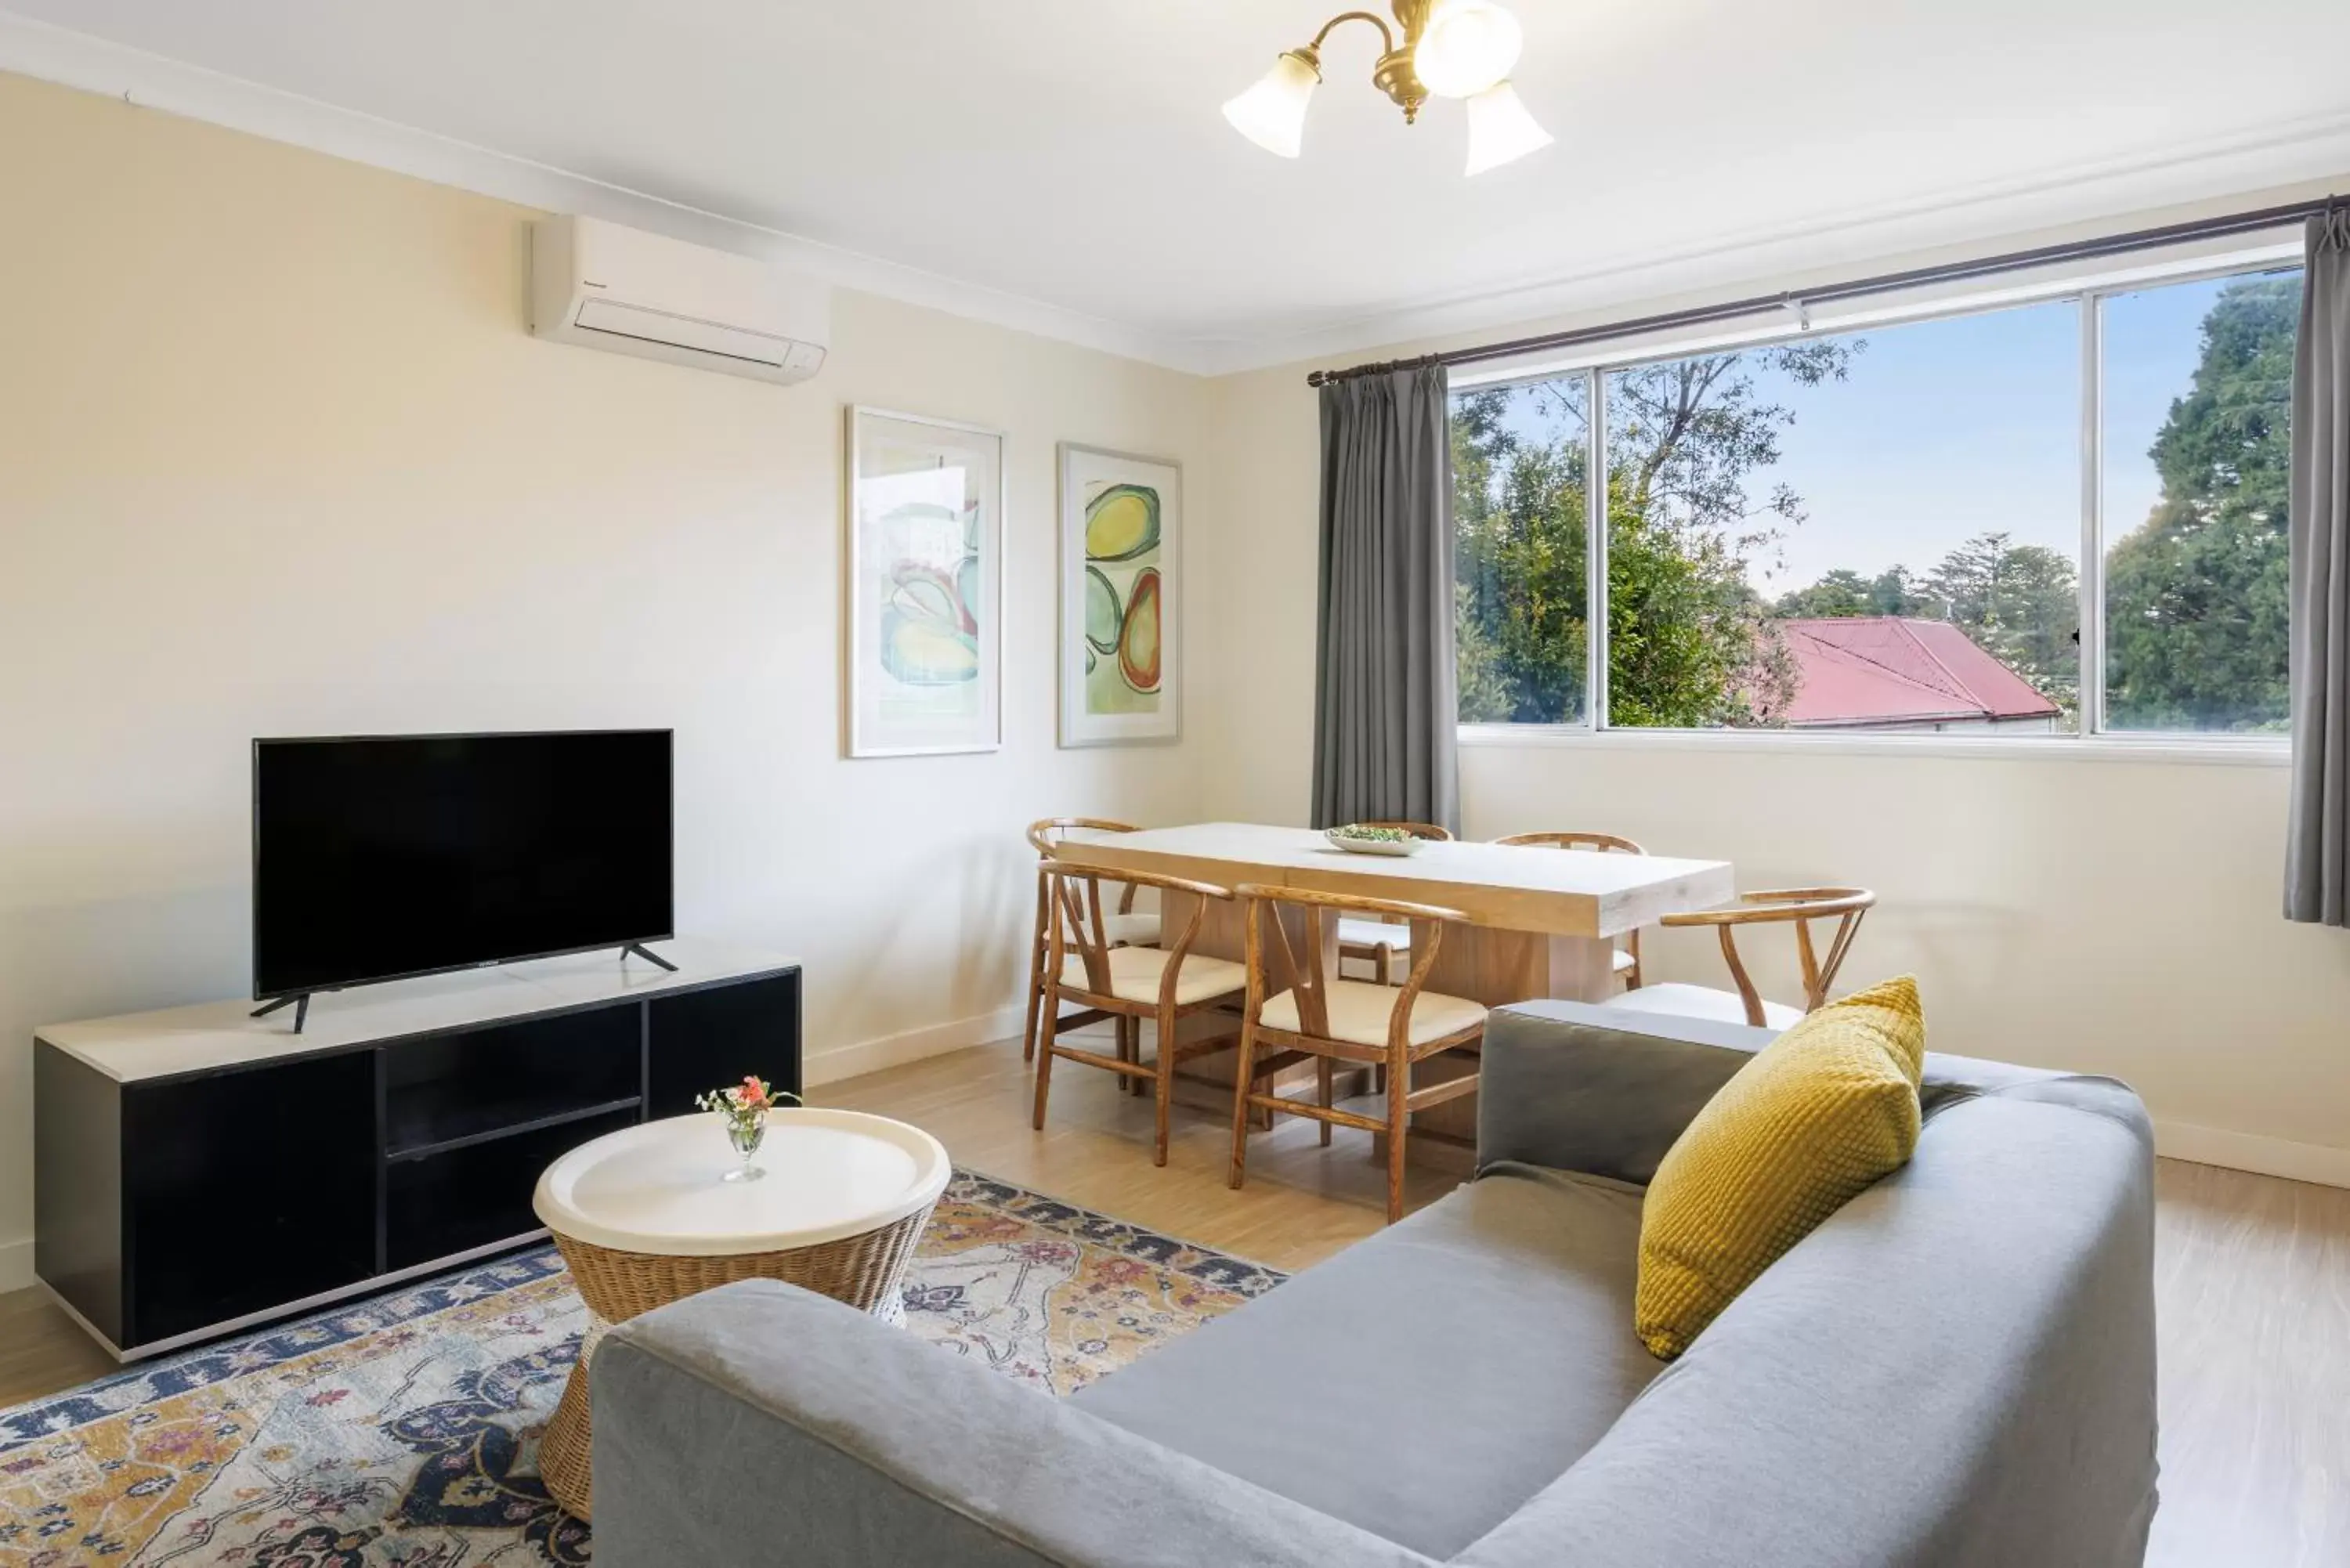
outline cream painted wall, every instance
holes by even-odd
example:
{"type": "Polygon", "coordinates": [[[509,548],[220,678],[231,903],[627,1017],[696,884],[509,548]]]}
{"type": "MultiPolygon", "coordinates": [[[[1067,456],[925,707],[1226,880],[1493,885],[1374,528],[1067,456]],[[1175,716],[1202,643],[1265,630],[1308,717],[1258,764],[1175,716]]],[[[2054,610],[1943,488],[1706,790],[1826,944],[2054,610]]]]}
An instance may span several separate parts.
{"type": "MultiPolygon", "coordinates": [[[[1921,975],[1938,1049],[2120,1075],[2140,1089],[2161,1125],[2166,1149],[2182,1156],[2350,1185],[2350,934],[2289,925],[2279,917],[2286,774],[2280,765],[1866,754],[1615,735],[1575,744],[1464,744],[1461,766],[1466,831],[1480,838],[1543,827],[1591,827],[1627,834],[1660,851],[1729,859],[1752,888],[1849,879],[1883,894],[1846,974],[1855,983],[1906,969],[1921,975]]],[[[1216,492],[1201,514],[1214,569],[1194,587],[1225,622],[1249,630],[1198,649],[1193,666],[1210,757],[1201,802],[1209,817],[1303,823],[1308,806],[1316,556],[1317,410],[1298,364],[1220,380],[1211,436],[1216,492]]],[[[1651,933],[1648,951],[1659,976],[1726,984],[1717,949],[1702,935],[1651,933]]],[[[1792,943],[1757,966],[1764,988],[1794,996],[1792,943]]],[[[2216,208],[2238,211],[2311,193],[2304,190],[2242,197],[2216,208]]],[[[1725,297],[1801,287],[1809,278],[1742,286],[1725,297]]],[[[1586,324],[1567,319],[1491,333],[1489,338],[1586,324]]],[[[1663,301],[1607,311],[1620,320],[1681,303],[1663,301]]],[[[1423,352],[1424,343],[1347,357],[1372,360],[1423,352]]],[[[1939,258],[1892,259],[1887,271],[1939,258]]]]}
{"type": "MultiPolygon", "coordinates": [[[[834,360],[814,384],[787,389],[535,341],[524,330],[525,210],[67,90],[1,75],[0,269],[0,1289],[29,1273],[29,1031],[38,1022],[237,993],[246,981],[246,742],[254,733],[630,723],[677,728],[681,928],[795,951],[808,963],[810,1048],[835,1071],[989,1034],[1014,1000],[1029,887],[1018,825],[1056,807],[1159,822],[1209,816],[1303,820],[1311,753],[1316,414],[1299,366],[1211,382],[863,296],[838,296],[834,360]],[[992,423],[1011,434],[1005,749],[990,756],[851,763],[837,754],[840,409],[856,400],[992,423]],[[1054,442],[1066,438],[1163,453],[1187,464],[1188,740],[1176,748],[1059,752],[1053,742],[1054,442]]],[[[1467,748],[1463,788],[1472,833],[1584,823],[1736,861],[1749,884],[1851,877],[1886,893],[1853,972],[1921,971],[1944,1048],[2118,1073],[2145,1092],[2180,1152],[2350,1183],[2349,940],[2276,918],[2283,775],[2275,768],[1731,751],[1615,739],[1586,746],[1467,748]]],[[[1658,941],[1661,972],[1713,979],[1716,959],[1701,942],[1658,941]]]]}
{"type": "Polygon", "coordinates": [[[1018,995],[1031,887],[1019,826],[1053,809],[1166,822],[1192,814],[1200,747],[1056,750],[1054,705],[1055,443],[1064,438],[1167,455],[1203,472],[1208,389],[1191,377],[850,293],[837,296],[834,358],[816,381],[788,389],[537,341],[526,335],[525,210],[13,76],[0,79],[0,1288],[29,1278],[29,1033],[37,1023],[239,993],[247,986],[247,742],[254,734],[646,724],[676,728],[680,929],[797,953],[806,964],[810,1053],[993,1037],[1018,995]],[[1006,429],[1010,495],[1003,751],[993,755],[851,763],[839,757],[837,671],[842,406],[853,401],[933,413],[1006,429]]]}

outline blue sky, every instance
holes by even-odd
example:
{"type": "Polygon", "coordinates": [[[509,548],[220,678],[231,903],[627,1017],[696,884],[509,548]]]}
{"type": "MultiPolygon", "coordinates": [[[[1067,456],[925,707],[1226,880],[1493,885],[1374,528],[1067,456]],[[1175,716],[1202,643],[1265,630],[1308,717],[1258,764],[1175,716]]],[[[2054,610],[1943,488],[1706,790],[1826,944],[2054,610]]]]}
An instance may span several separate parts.
{"type": "MultiPolygon", "coordinates": [[[[1768,369],[1756,373],[1759,394],[1793,410],[1795,423],[1781,431],[1781,462],[1754,476],[1750,494],[1784,482],[1801,496],[1808,517],[1749,571],[1760,589],[1774,596],[1844,566],[1872,576],[1898,563],[1921,574],[1969,536],[1993,530],[2077,557],[2079,535],[2079,306],[2061,302],[1867,331],[1846,380],[1807,389],[1768,369]]],[[[2109,541],[2144,520],[2159,489],[2147,452],[2174,399],[2187,391],[2199,354],[2199,324],[2227,279],[2156,287],[2108,300],[2105,327],[2106,525],[2109,541]]],[[[1511,424],[1527,433],[1559,429],[1523,392],[1513,402],[1511,424]]]]}
{"type": "Polygon", "coordinates": [[[1759,395],[1793,410],[1795,423],[1780,434],[1782,459],[1769,476],[1795,489],[1810,515],[1783,540],[1783,568],[1762,558],[1750,574],[1767,594],[1804,586],[1840,566],[1871,576],[1898,563],[1921,573],[1964,539],[1992,529],[2074,555],[2079,533],[2079,390],[2077,306],[2062,303],[1866,332],[1844,381],[1806,388],[1767,368],[1756,376],[1759,395]]]}

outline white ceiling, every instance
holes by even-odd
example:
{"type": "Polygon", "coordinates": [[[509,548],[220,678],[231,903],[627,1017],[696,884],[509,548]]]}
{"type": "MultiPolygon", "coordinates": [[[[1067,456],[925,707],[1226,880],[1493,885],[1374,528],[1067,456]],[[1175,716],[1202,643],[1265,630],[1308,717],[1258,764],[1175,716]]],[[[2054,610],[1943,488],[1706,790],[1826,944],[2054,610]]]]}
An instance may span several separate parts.
{"type": "Polygon", "coordinates": [[[1264,363],[1693,285],[1731,267],[1816,263],[2350,171],[2350,3],[2313,0],[1514,0],[1528,36],[1518,88],[1559,144],[1515,166],[1465,181],[1461,109],[1437,101],[1412,128],[1367,83],[1377,38],[1356,26],[1333,36],[1301,161],[1274,159],[1230,131],[1217,107],[1345,0],[411,0],[364,6],[303,0],[0,0],[0,62],[347,151],[391,147],[404,127],[434,134],[382,162],[460,161],[571,175],[815,243],[800,251],[837,277],[951,303],[1199,369],[1264,363]]]}

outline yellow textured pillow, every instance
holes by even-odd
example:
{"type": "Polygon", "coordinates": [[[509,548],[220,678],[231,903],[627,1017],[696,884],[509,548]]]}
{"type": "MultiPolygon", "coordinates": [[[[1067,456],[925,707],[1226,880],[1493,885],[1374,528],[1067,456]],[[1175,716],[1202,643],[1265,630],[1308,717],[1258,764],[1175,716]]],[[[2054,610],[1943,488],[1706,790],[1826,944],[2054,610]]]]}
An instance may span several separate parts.
{"type": "Polygon", "coordinates": [[[1918,1138],[1924,1023],[1914,979],[1904,975],[1816,1010],[1760,1051],[1704,1106],[1664,1157],[1644,1199],[1636,1302],[1636,1330],[1652,1355],[1672,1360],[1770,1264],[1855,1195],[1909,1160],[1918,1138]]]}

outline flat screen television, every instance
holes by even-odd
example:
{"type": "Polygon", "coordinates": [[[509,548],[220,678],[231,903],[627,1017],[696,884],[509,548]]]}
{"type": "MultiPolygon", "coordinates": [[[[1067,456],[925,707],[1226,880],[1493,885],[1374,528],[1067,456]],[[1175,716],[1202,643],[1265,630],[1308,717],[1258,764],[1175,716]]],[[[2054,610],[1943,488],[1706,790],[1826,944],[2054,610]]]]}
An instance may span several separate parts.
{"type": "Polygon", "coordinates": [[[253,994],[262,1001],[534,957],[629,945],[673,937],[671,732],[649,730],[460,735],[256,739],[253,757],[253,994]]]}

